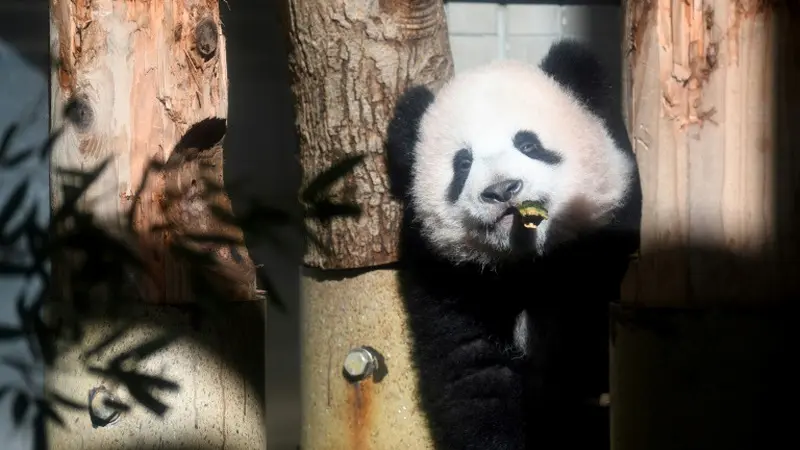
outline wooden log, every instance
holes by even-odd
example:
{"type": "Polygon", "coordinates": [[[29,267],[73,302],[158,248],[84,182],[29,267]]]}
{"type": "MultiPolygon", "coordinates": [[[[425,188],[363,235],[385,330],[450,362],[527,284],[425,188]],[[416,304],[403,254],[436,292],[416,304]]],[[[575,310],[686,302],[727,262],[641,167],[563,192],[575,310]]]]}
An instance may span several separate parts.
{"type": "Polygon", "coordinates": [[[644,201],[641,258],[635,266],[626,301],[651,306],[691,306],[777,302],[800,293],[800,281],[796,276],[800,261],[799,217],[792,199],[798,189],[800,166],[792,154],[797,138],[791,135],[798,88],[794,79],[798,47],[797,6],[794,2],[745,0],[732,2],[727,0],[631,0],[626,2],[623,81],[627,124],[642,173],[644,201]]]}
{"type": "Polygon", "coordinates": [[[612,307],[611,442],[615,450],[707,449],[712,448],[740,449],[767,448],[788,439],[788,399],[791,357],[786,347],[792,332],[788,311],[800,293],[797,277],[800,252],[800,215],[796,206],[800,175],[800,160],[795,156],[799,138],[793,122],[800,109],[800,88],[797,83],[800,51],[800,4],[794,1],[728,0],[628,0],[625,4],[625,22],[623,86],[627,123],[641,171],[644,199],[641,254],[624,284],[622,304],[612,307]]]}
{"type": "MultiPolygon", "coordinates": [[[[66,127],[52,154],[53,169],[51,179],[53,209],[63,204],[62,184],[69,181],[57,170],[61,168],[89,170],[110,156],[112,162],[84,196],[82,206],[93,210],[99,220],[119,232],[131,209],[139,246],[148,267],[146,278],[136,281],[145,302],[181,303],[194,301],[187,263],[168,250],[171,243],[188,233],[224,234],[242,240],[241,231],[221,223],[208,212],[210,203],[229,209],[227,198],[222,194],[204,203],[198,195],[207,187],[206,178],[222,185],[222,140],[226,130],[227,92],[226,50],[217,0],[133,2],[51,0],[51,49],[60,62],[51,76],[51,115],[53,128],[66,127]],[[174,169],[145,175],[152,160],[173,162],[174,169]],[[177,229],[155,232],[151,227],[167,223],[177,229]],[[64,104],[71,105],[65,114],[64,104]],[[140,198],[134,201],[140,187],[140,198]]],[[[244,246],[205,246],[215,252],[222,266],[209,278],[230,290],[229,299],[256,299],[255,270],[244,246]]]]}
{"type": "Polygon", "coordinates": [[[323,269],[343,269],[382,265],[397,261],[397,241],[401,219],[399,206],[390,194],[383,152],[386,128],[398,96],[411,84],[425,84],[436,90],[452,75],[453,70],[443,6],[441,0],[393,0],[374,2],[353,2],[345,0],[290,0],[287,23],[291,40],[290,67],[293,77],[292,87],[296,100],[297,127],[304,186],[317,175],[344,157],[365,152],[368,158],[349,176],[330,191],[336,201],[356,202],[363,210],[358,218],[336,218],[326,225],[309,219],[307,226],[331,252],[328,256],[314,246],[308,246],[304,261],[306,265],[323,269]]]}

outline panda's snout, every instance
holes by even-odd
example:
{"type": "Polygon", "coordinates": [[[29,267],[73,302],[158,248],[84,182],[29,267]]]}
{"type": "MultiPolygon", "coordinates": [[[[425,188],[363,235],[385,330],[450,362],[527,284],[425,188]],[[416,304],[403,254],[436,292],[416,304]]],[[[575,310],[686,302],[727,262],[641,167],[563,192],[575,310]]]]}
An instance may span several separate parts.
{"type": "Polygon", "coordinates": [[[481,200],[487,203],[505,203],[511,200],[522,190],[523,184],[522,180],[516,179],[508,179],[493,184],[487,187],[480,195],[481,200]]]}

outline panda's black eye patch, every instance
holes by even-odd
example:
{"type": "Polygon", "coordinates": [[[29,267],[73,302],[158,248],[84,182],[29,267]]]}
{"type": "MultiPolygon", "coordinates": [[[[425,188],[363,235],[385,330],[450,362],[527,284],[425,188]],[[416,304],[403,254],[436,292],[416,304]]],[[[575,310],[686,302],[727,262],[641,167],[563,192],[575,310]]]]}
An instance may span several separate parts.
{"type": "Polygon", "coordinates": [[[513,138],[513,145],[521,152],[532,159],[538,160],[551,165],[559,164],[562,160],[561,156],[554,152],[544,147],[536,134],[530,131],[522,130],[517,132],[513,138]]]}
{"type": "Polygon", "coordinates": [[[455,154],[453,162],[454,172],[458,172],[469,171],[471,167],[472,163],[472,157],[471,152],[467,149],[461,149],[455,154]]]}
{"type": "Polygon", "coordinates": [[[450,203],[454,203],[460,195],[464,187],[472,165],[473,159],[470,150],[465,148],[458,151],[453,158],[453,176],[447,194],[447,199],[450,203]]]}

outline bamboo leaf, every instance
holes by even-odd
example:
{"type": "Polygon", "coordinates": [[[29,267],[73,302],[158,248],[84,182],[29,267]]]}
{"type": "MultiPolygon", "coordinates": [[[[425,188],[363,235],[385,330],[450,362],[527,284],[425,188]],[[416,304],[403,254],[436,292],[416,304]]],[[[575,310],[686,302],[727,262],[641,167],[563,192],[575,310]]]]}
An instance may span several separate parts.
{"type": "Polygon", "coordinates": [[[20,184],[13,192],[0,211],[0,233],[4,230],[5,226],[10,222],[15,213],[20,210],[29,188],[27,180],[20,184]]]}
{"type": "Polygon", "coordinates": [[[124,359],[132,357],[138,360],[142,360],[163,349],[170,345],[177,337],[174,332],[169,332],[157,337],[143,343],[130,350],[125,352],[112,360],[112,363],[120,362],[124,359]]]}
{"type": "Polygon", "coordinates": [[[126,412],[130,410],[130,406],[124,403],[108,398],[103,398],[103,404],[111,409],[115,410],[119,412],[126,412]]]}
{"type": "Polygon", "coordinates": [[[45,420],[50,420],[54,422],[62,428],[66,428],[66,424],[60,415],[53,409],[49,403],[43,400],[38,400],[37,405],[40,413],[45,420]]]}
{"type": "Polygon", "coordinates": [[[361,215],[361,207],[355,204],[334,203],[327,200],[321,200],[314,203],[309,209],[307,213],[307,217],[316,219],[324,223],[329,221],[335,217],[352,217],[361,215]]]}
{"type": "Polygon", "coordinates": [[[2,386],[0,386],[0,401],[12,390],[10,386],[6,385],[2,386]]]}
{"type": "Polygon", "coordinates": [[[17,155],[10,157],[0,158],[0,167],[7,169],[11,169],[20,164],[26,159],[32,155],[34,150],[29,148],[25,150],[20,151],[17,155]]]}
{"type": "Polygon", "coordinates": [[[52,396],[55,402],[62,405],[74,410],[79,411],[85,410],[88,406],[79,403],[73,400],[69,399],[57,392],[51,391],[48,395],[52,396]]]}
{"type": "Polygon", "coordinates": [[[119,329],[82,354],[83,358],[88,358],[99,355],[102,352],[120,339],[121,339],[124,334],[127,333],[130,328],[130,323],[125,323],[127,324],[122,325],[119,329]]]}
{"type": "Polygon", "coordinates": [[[12,138],[16,135],[19,126],[16,124],[11,124],[6,130],[0,143],[0,161],[5,158],[7,152],[10,150],[11,146],[12,138]]]}
{"type": "Polygon", "coordinates": [[[24,334],[22,330],[18,328],[14,327],[4,326],[6,325],[0,325],[0,340],[7,340],[16,339],[20,337],[24,334]]]}
{"type": "Polygon", "coordinates": [[[12,408],[13,410],[13,419],[16,426],[20,426],[29,408],[30,402],[26,394],[22,392],[18,392],[14,400],[12,408]]]}
{"type": "Polygon", "coordinates": [[[311,203],[330,188],[335,182],[343,178],[347,175],[365,158],[365,154],[356,154],[358,155],[346,157],[336,163],[328,169],[320,174],[311,181],[302,194],[303,201],[307,203],[311,203]]]}
{"type": "Polygon", "coordinates": [[[50,155],[57,139],[63,134],[63,127],[61,127],[50,134],[50,135],[40,149],[39,156],[41,160],[48,159],[50,155]]]}

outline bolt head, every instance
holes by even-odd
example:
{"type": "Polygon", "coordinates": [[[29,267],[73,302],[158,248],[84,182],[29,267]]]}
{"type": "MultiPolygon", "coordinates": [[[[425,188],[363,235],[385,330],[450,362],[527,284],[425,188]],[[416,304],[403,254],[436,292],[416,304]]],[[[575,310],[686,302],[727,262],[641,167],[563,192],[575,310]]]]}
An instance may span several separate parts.
{"type": "Polygon", "coordinates": [[[89,415],[92,420],[93,426],[106,426],[114,423],[120,418],[121,412],[104,404],[105,399],[116,401],[116,397],[103,386],[100,386],[89,391],[89,415]]]}
{"type": "Polygon", "coordinates": [[[371,353],[367,350],[362,348],[357,348],[349,352],[344,361],[344,370],[350,377],[361,378],[368,376],[375,369],[375,360],[371,353]]]}

